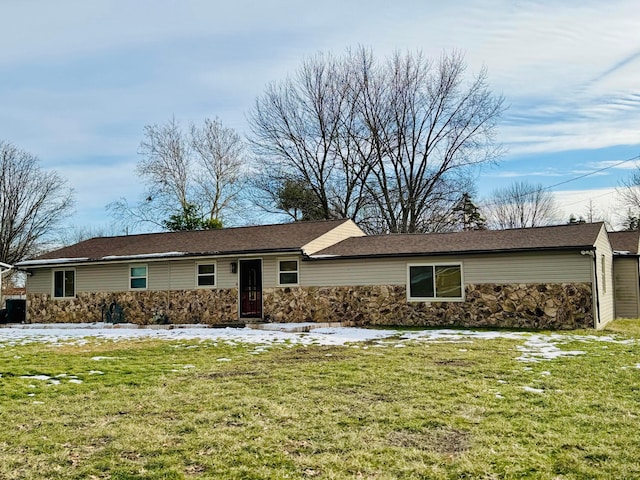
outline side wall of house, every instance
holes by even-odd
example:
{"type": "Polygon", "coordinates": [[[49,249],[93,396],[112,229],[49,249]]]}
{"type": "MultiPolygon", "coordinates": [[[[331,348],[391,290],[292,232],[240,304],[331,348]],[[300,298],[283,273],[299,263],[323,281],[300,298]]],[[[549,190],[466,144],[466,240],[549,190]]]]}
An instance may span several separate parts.
{"type": "Polygon", "coordinates": [[[614,267],[615,316],[618,318],[631,318],[635,319],[640,318],[640,305],[639,270],[638,257],[632,256],[620,256],[613,259],[614,267]]]}
{"type": "Polygon", "coordinates": [[[596,316],[596,328],[602,328],[609,322],[615,318],[614,270],[613,263],[613,253],[606,230],[603,225],[595,244],[595,258],[594,266],[597,278],[599,310],[596,316]]]}

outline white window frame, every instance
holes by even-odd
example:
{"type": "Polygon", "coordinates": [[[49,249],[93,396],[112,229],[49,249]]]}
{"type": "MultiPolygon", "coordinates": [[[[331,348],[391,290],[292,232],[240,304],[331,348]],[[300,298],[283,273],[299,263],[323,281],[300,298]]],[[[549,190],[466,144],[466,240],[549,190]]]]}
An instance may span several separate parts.
{"type": "Polygon", "coordinates": [[[407,301],[412,302],[465,302],[465,290],[463,266],[462,262],[419,262],[417,263],[408,263],[406,273],[407,277],[406,284],[406,291],[407,301]],[[454,266],[459,267],[460,271],[461,293],[461,297],[438,297],[437,294],[436,285],[434,284],[434,297],[411,297],[411,267],[433,267],[434,271],[434,282],[435,284],[435,267],[454,266]]]}
{"type": "MultiPolygon", "coordinates": [[[[52,298],[57,300],[61,300],[70,299],[76,298],[77,286],[77,274],[75,268],[59,268],[52,271],[52,298]],[[58,272],[67,272],[69,271],[73,272],[74,280],[74,291],[72,296],[68,296],[66,291],[64,291],[64,296],[59,297],[55,295],[55,274],[58,272]]],[[[65,290],[64,287],[64,278],[63,281],[63,290],[65,290]]]]}
{"type": "Polygon", "coordinates": [[[276,259],[276,277],[277,286],[283,287],[300,286],[300,263],[299,258],[295,257],[281,257],[276,259]],[[280,266],[281,262],[286,262],[288,261],[295,261],[297,266],[296,271],[281,271],[280,266]],[[281,273],[295,273],[297,280],[295,283],[281,283],[281,273]]]}
{"type": "Polygon", "coordinates": [[[214,260],[210,261],[200,261],[196,262],[195,273],[195,284],[196,288],[201,289],[209,289],[217,287],[217,279],[218,271],[217,262],[214,260]],[[199,274],[199,265],[213,265],[214,269],[214,274],[199,274]],[[213,285],[199,285],[199,278],[202,276],[210,276],[213,275],[213,281],[214,281],[213,285]]]}
{"type": "Polygon", "coordinates": [[[134,291],[143,291],[148,289],[149,285],[149,271],[148,264],[128,264],[128,282],[129,290],[134,291]],[[138,279],[143,277],[145,280],[145,288],[135,287],[132,286],[132,279],[138,279]],[[144,277],[140,276],[132,276],[132,268],[141,268],[144,267],[146,273],[144,277]]]}

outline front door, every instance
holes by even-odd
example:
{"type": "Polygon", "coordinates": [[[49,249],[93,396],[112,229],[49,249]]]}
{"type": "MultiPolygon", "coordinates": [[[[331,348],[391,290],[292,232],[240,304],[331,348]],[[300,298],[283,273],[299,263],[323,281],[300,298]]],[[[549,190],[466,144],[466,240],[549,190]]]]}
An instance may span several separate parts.
{"type": "Polygon", "coordinates": [[[240,306],[240,318],[262,318],[262,262],[259,258],[252,260],[239,260],[239,266],[240,306]]]}

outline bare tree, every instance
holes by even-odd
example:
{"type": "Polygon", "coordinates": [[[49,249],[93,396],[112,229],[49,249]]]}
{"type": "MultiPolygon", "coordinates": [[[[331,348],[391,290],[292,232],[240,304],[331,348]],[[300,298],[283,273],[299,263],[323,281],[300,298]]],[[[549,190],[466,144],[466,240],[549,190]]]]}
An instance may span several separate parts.
{"type": "Polygon", "coordinates": [[[92,238],[116,236],[124,234],[125,230],[118,229],[115,225],[109,225],[107,226],[73,226],[65,229],[57,239],[59,244],[63,246],[69,246],[92,238]]]}
{"type": "Polygon", "coordinates": [[[428,61],[420,54],[395,54],[384,64],[377,63],[370,50],[361,48],[340,58],[321,54],[306,61],[295,77],[269,86],[251,113],[252,145],[268,167],[265,171],[290,176],[307,184],[323,207],[325,218],[349,217],[357,221],[369,231],[386,232],[412,232],[433,230],[435,214],[444,201],[452,205],[467,188],[468,173],[473,167],[496,159],[500,153],[493,140],[496,122],[503,110],[503,98],[492,94],[488,89],[485,69],[466,83],[464,58],[457,52],[444,56],[437,62],[428,61]],[[461,189],[451,187],[464,184],[461,189]]]}
{"type": "Polygon", "coordinates": [[[617,189],[617,194],[627,208],[626,216],[623,214],[617,216],[622,217],[622,221],[625,225],[625,229],[632,230],[636,230],[639,225],[637,221],[640,216],[640,167],[638,167],[630,176],[622,181],[617,189]]]}
{"type": "Polygon", "coordinates": [[[48,242],[53,241],[61,222],[71,213],[73,206],[72,192],[63,178],[53,171],[44,171],[40,169],[37,157],[16,147],[10,143],[0,141],[0,262],[12,264],[34,255],[45,249],[48,242]]]}
{"type": "MultiPolygon", "coordinates": [[[[370,167],[366,152],[361,151],[366,145],[358,135],[363,127],[357,111],[358,85],[349,62],[326,55],[318,55],[305,61],[296,76],[283,82],[270,84],[263,96],[258,99],[249,119],[253,135],[250,142],[261,158],[261,174],[256,185],[267,193],[266,198],[271,201],[271,207],[277,206],[279,199],[274,195],[273,184],[283,186],[290,182],[303,185],[314,195],[324,218],[357,218],[360,211],[366,204],[365,183],[370,167]]],[[[270,210],[270,205],[261,204],[265,209],[270,210]]]]}
{"type": "Polygon", "coordinates": [[[245,185],[245,179],[244,168],[246,161],[244,154],[245,147],[242,139],[235,130],[223,126],[218,118],[213,120],[205,119],[203,127],[191,126],[190,136],[191,146],[194,153],[196,166],[194,180],[197,185],[199,204],[206,208],[209,220],[222,219],[237,207],[238,196],[245,185]]]}
{"type": "Polygon", "coordinates": [[[506,187],[494,191],[484,208],[487,213],[489,225],[493,228],[500,229],[533,227],[549,225],[557,221],[558,210],[553,193],[546,190],[541,184],[533,185],[526,181],[517,181],[506,187]]]}
{"type": "Polygon", "coordinates": [[[496,122],[502,111],[503,98],[492,95],[487,86],[486,68],[466,84],[464,77],[466,67],[462,55],[456,52],[443,56],[436,62],[427,60],[420,54],[395,54],[379,72],[378,82],[368,82],[366,96],[368,105],[375,105],[364,114],[375,145],[375,164],[373,169],[372,196],[377,202],[380,214],[385,219],[390,232],[415,232],[432,230],[429,220],[432,212],[443,200],[453,205],[468,187],[468,173],[473,167],[495,160],[502,152],[493,143],[496,122]]]}
{"type": "Polygon", "coordinates": [[[219,119],[206,119],[201,127],[192,124],[188,130],[184,130],[174,117],[165,125],[147,125],[144,129],[144,138],[140,145],[139,153],[143,156],[135,169],[147,186],[143,199],[132,205],[124,198],[110,204],[107,208],[115,218],[134,226],[145,224],[157,228],[174,228],[170,225],[185,225],[191,228],[217,228],[226,217],[232,215],[237,206],[238,194],[243,185],[244,173],[243,141],[234,130],[224,127],[219,119]]]}

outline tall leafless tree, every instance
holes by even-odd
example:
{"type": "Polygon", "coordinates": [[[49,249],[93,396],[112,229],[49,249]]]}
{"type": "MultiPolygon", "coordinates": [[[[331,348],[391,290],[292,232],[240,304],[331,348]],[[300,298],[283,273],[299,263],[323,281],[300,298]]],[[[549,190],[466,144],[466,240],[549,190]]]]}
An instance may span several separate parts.
{"type": "Polygon", "coordinates": [[[541,184],[533,185],[526,181],[517,181],[508,186],[495,190],[484,207],[490,227],[496,229],[525,228],[549,225],[558,221],[558,208],[553,193],[545,189],[541,184]]]}
{"type": "Polygon", "coordinates": [[[316,197],[324,218],[356,218],[366,202],[365,181],[371,167],[362,151],[363,143],[357,135],[362,126],[356,110],[358,94],[355,90],[358,86],[348,62],[326,55],[320,54],[305,61],[296,76],[279,83],[272,83],[258,100],[250,116],[250,124],[253,134],[251,141],[254,148],[261,158],[261,172],[266,178],[258,178],[258,186],[265,190],[272,203],[277,204],[279,200],[272,195],[274,184],[282,187],[290,182],[305,183],[316,197]]]}
{"type": "Polygon", "coordinates": [[[0,262],[13,264],[46,249],[49,242],[54,241],[62,221],[71,213],[73,206],[72,192],[65,179],[55,172],[41,170],[37,157],[7,142],[0,141],[0,262]]]}
{"type": "Polygon", "coordinates": [[[622,181],[617,189],[617,193],[622,202],[627,208],[626,217],[624,222],[628,224],[628,218],[636,218],[640,217],[640,167],[637,167],[630,176],[622,181]]]}
{"type": "Polygon", "coordinates": [[[468,187],[468,174],[473,167],[496,159],[501,152],[494,142],[496,122],[503,110],[503,98],[492,94],[488,88],[485,69],[466,82],[464,57],[457,52],[443,55],[439,61],[428,61],[420,53],[394,54],[387,62],[378,63],[370,50],[360,48],[339,58],[328,55],[318,55],[306,61],[295,76],[283,82],[270,85],[249,116],[253,147],[269,167],[264,171],[306,182],[323,206],[325,218],[350,217],[373,232],[413,232],[437,229],[434,219],[443,202],[453,204],[468,187]]]}
{"type": "Polygon", "coordinates": [[[190,135],[191,147],[194,154],[195,171],[194,180],[197,186],[197,192],[198,204],[204,207],[209,220],[222,219],[229,213],[237,209],[237,203],[238,197],[245,183],[244,167],[246,163],[244,152],[245,148],[243,140],[235,130],[223,126],[218,118],[212,120],[206,118],[202,127],[191,126],[190,135]]]}
{"type": "Polygon", "coordinates": [[[110,204],[108,208],[114,217],[134,226],[144,224],[157,228],[167,228],[169,218],[192,217],[195,210],[201,220],[200,225],[216,224],[233,214],[245,175],[243,151],[244,145],[242,138],[232,129],[223,126],[219,119],[205,119],[203,126],[192,125],[185,131],[176,119],[172,119],[164,125],[147,125],[144,129],[144,138],[140,145],[139,153],[142,157],[137,166],[136,171],[145,182],[147,188],[142,200],[132,205],[124,198],[110,204]]]}

